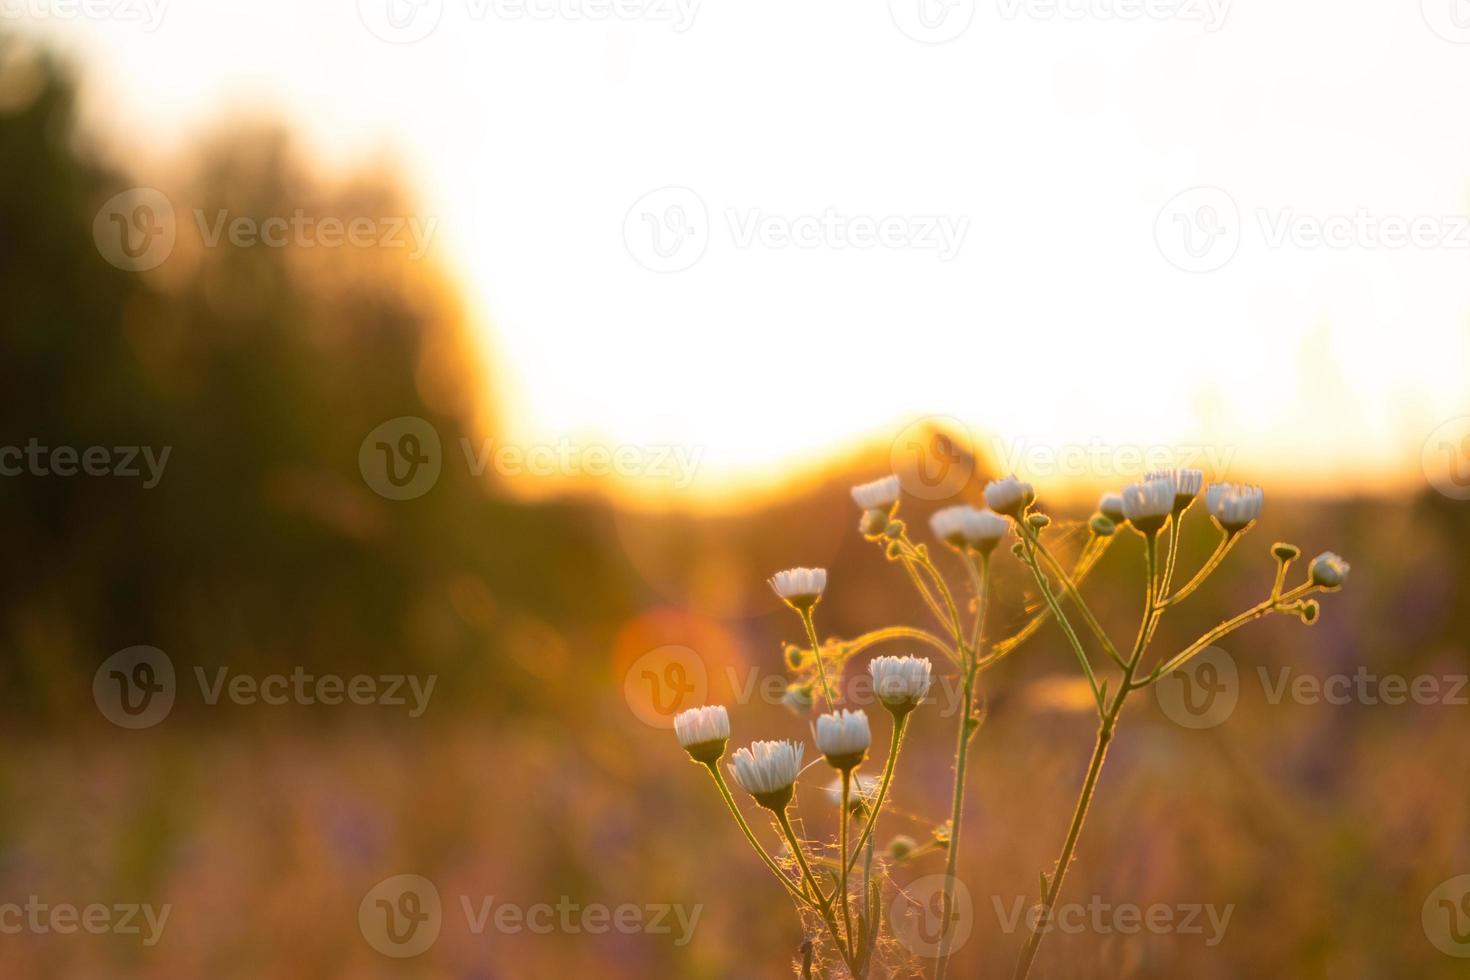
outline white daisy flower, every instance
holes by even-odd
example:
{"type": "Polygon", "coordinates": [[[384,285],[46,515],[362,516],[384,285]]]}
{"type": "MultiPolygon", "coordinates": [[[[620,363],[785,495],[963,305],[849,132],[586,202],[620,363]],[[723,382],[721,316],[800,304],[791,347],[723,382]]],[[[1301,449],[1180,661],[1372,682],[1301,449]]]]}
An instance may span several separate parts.
{"type": "Polygon", "coordinates": [[[826,757],[830,764],[839,769],[851,769],[860,763],[866,755],[871,739],[868,719],[864,711],[840,709],[817,717],[814,727],[814,740],[818,748],[826,757]]]}
{"type": "MultiPolygon", "coordinates": [[[[850,789],[849,806],[854,809],[863,806],[871,806],[876,802],[882,782],[875,776],[857,775],[852,778],[850,789]]],[[[825,792],[832,805],[841,806],[841,778],[837,777],[825,787],[825,792]]]]}
{"type": "Polygon", "coordinates": [[[1172,478],[1161,478],[1131,484],[1123,488],[1121,495],[1125,517],[1136,529],[1145,534],[1152,534],[1160,530],[1173,510],[1175,499],[1175,484],[1172,478]]]}
{"type": "Polygon", "coordinates": [[[883,704],[896,714],[906,713],[918,705],[927,694],[932,682],[932,665],[929,659],[910,656],[881,656],[873,659],[868,665],[873,682],[874,691],[883,704]]]}
{"type": "Polygon", "coordinates": [[[1206,506],[1208,511],[1223,530],[1233,533],[1243,529],[1259,517],[1263,508],[1264,492],[1259,486],[1244,484],[1216,483],[1210,485],[1206,492],[1206,506]]]}
{"type": "Polygon", "coordinates": [[[1344,583],[1350,570],[1350,564],[1334,552],[1327,551],[1314,558],[1310,566],[1310,578],[1314,584],[1330,589],[1338,588],[1344,583]]]}
{"type": "Polygon", "coordinates": [[[809,608],[821,597],[827,582],[827,570],[818,568],[795,568],[776,573],[770,580],[770,584],[777,595],[797,609],[809,608]]]}
{"type": "Polygon", "coordinates": [[[934,512],[930,518],[930,527],[936,537],[957,548],[962,548],[966,543],[966,532],[967,515],[976,511],[971,505],[957,505],[944,508],[934,512]]]}
{"type": "Polygon", "coordinates": [[[1005,518],[990,509],[975,509],[965,517],[965,537],[970,545],[983,553],[989,553],[1004,538],[1010,527],[1005,518]]]}
{"type": "Polygon", "coordinates": [[[1187,508],[1199,493],[1203,485],[1204,475],[1202,470],[1194,468],[1178,468],[1173,469],[1153,471],[1145,474],[1144,482],[1163,479],[1172,480],[1174,487],[1174,509],[1181,511],[1187,508]]]}
{"type": "Polygon", "coordinates": [[[887,510],[900,500],[900,481],[896,475],[890,475],[879,479],[852,487],[851,496],[858,507],[864,510],[887,510]]]}
{"type": "Polygon", "coordinates": [[[1119,493],[1112,492],[1103,494],[1098,505],[1098,512],[1109,519],[1116,525],[1121,525],[1126,519],[1124,511],[1122,498],[1119,493]]]}
{"type": "Polygon", "coordinates": [[[701,762],[713,762],[723,756],[730,733],[730,724],[727,709],[720,704],[687,709],[674,717],[674,729],[681,746],[686,749],[693,758],[701,762]]]}
{"type": "Polygon", "coordinates": [[[774,810],[782,809],[791,799],[793,785],[800,771],[804,744],[788,741],[756,741],[747,748],[736,749],[728,768],[737,783],[762,805],[774,810]]]}
{"type": "Polygon", "coordinates": [[[1009,530],[1009,525],[1005,518],[988,509],[982,510],[969,505],[957,505],[941,509],[931,515],[930,524],[935,536],[959,550],[967,546],[988,554],[1009,530]]]}
{"type": "Polygon", "coordinates": [[[1020,480],[1013,474],[1003,479],[989,482],[985,489],[986,501],[990,509],[997,513],[1012,517],[1018,517],[1030,503],[1034,501],[1034,490],[1031,484],[1020,480]]]}

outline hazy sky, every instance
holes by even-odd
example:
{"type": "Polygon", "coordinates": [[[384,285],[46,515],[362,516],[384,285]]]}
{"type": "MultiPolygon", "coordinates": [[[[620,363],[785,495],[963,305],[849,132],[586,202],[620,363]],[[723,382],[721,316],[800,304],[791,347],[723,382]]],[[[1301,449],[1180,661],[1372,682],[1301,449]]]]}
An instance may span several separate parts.
{"type": "Polygon", "coordinates": [[[706,481],[763,468],[930,413],[950,414],[1011,446],[1204,444],[1226,447],[1235,475],[1413,473],[1435,426],[1470,411],[1470,126],[1470,4],[1462,0],[873,0],[795,4],[743,0],[355,0],[89,0],[103,16],[78,16],[74,0],[0,0],[0,9],[77,49],[95,86],[90,106],[138,157],[166,157],[231,109],[264,107],[290,117],[313,148],[343,166],[391,147],[439,228],[430,253],[452,264],[477,308],[494,362],[493,391],[516,440],[579,438],[701,446],[706,481]]]}

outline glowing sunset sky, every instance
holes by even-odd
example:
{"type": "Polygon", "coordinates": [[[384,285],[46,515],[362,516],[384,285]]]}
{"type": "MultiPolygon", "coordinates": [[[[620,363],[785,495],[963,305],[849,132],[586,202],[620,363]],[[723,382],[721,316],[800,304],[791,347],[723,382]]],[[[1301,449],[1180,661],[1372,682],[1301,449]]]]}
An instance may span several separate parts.
{"type": "Polygon", "coordinates": [[[1116,2],[1064,2],[1065,18],[1043,3],[1008,0],[911,9],[908,1],[804,4],[630,0],[616,8],[647,16],[590,18],[597,7],[504,2],[393,0],[407,33],[434,27],[416,43],[397,44],[380,0],[195,0],[164,6],[158,24],[27,15],[21,21],[78,54],[90,85],[87,107],[134,160],[163,161],[234,109],[281,113],[324,160],[346,167],[389,150],[441,230],[430,254],[453,267],[482,323],[494,399],[513,439],[700,445],[703,482],[757,474],[927,414],[948,414],[1011,445],[1226,446],[1234,473],[1322,478],[1413,477],[1435,426],[1470,411],[1470,130],[1463,124],[1470,49],[1435,0],[1419,2],[1164,3],[1169,19],[1120,19],[1116,2]]]}

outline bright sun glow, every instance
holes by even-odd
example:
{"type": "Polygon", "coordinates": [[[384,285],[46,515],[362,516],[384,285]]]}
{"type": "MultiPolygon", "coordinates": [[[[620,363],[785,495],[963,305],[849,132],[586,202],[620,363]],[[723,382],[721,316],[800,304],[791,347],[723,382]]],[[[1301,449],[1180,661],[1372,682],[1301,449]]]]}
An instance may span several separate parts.
{"type": "Polygon", "coordinates": [[[166,157],[224,105],[283,113],[323,159],[345,167],[389,147],[441,228],[432,251],[461,277],[480,322],[503,440],[530,444],[562,438],[699,447],[701,487],[757,476],[930,413],[956,417],[1012,454],[1037,446],[1213,444],[1228,454],[1233,473],[1391,481],[1417,472],[1421,446],[1438,423],[1467,411],[1470,171],[1462,116],[1470,59],[1428,27],[1417,4],[1353,4],[1353,18],[1322,4],[1223,5],[1224,23],[1046,19],[1024,4],[978,5],[970,28],[946,44],[920,44],[899,29],[887,5],[665,4],[693,22],[511,18],[470,0],[445,0],[438,28],[416,44],[385,43],[359,21],[371,0],[205,0],[166,8],[162,27],[49,20],[33,25],[78,50],[94,87],[87,106],[121,142],[166,157]],[[1396,222],[1423,240],[1393,244],[1396,222]]]}

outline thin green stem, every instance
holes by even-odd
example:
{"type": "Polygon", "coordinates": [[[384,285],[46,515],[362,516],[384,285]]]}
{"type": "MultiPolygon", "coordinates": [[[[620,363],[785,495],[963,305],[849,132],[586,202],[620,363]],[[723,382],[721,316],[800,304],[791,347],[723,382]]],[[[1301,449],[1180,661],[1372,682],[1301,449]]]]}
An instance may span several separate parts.
{"type": "Polygon", "coordinates": [[[971,724],[973,713],[973,687],[978,668],[973,665],[965,677],[963,690],[964,704],[957,740],[955,763],[955,781],[953,790],[948,853],[946,864],[942,905],[942,930],[936,970],[936,980],[944,980],[952,948],[953,932],[954,888],[958,866],[965,794],[968,748],[976,727],[971,724]]]}
{"type": "MultiPolygon", "coordinates": [[[[985,669],[997,663],[1031,637],[1051,616],[1051,609],[1044,604],[1042,608],[1015,634],[995,644],[990,656],[980,662],[981,669],[985,669]]],[[[1077,561],[1071,576],[1073,583],[1079,586],[1096,565],[1117,535],[1104,538],[1094,537],[1077,561]]]]}
{"type": "Polygon", "coordinates": [[[1072,646],[1092,692],[1100,716],[1104,710],[1103,694],[1085,650],[1051,589],[1050,584],[1036,559],[1036,546],[1033,530],[1029,532],[1022,527],[1023,540],[1022,557],[1035,578],[1044,598],[1072,646]]]}
{"type": "Polygon", "coordinates": [[[1125,662],[1110,638],[1083,598],[1077,586],[1063,568],[1060,563],[1041,540],[1039,532],[1034,532],[1034,545],[1041,555],[1055,571],[1068,595],[1083,617],[1088,626],[1110,657],[1120,668],[1126,666],[1125,662]]]}
{"type": "Polygon", "coordinates": [[[964,676],[962,711],[957,740],[951,819],[943,901],[943,922],[936,978],[942,980],[947,972],[953,934],[954,885],[958,868],[968,757],[968,747],[978,726],[973,705],[975,680],[979,670],[979,647],[989,603],[989,555],[982,558],[977,574],[977,608],[974,651],[964,676]]]}
{"type": "Polygon", "coordinates": [[[944,653],[951,658],[956,658],[956,653],[938,637],[923,629],[898,626],[872,631],[846,643],[850,653],[854,655],[871,646],[894,640],[914,640],[928,645],[944,653]]]}
{"type": "Polygon", "coordinates": [[[930,575],[942,599],[949,618],[948,626],[956,644],[961,647],[962,661],[966,652],[964,632],[956,603],[946,581],[938,569],[928,557],[926,552],[915,545],[905,536],[899,540],[908,550],[913,560],[930,575]]]}
{"type": "Polygon", "coordinates": [[[1206,562],[1190,581],[1173,594],[1160,602],[1161,607],[1167,607],[1176,604],[1191,594],[1215,571],[1240,537],[1243,531],[1225,531],[1219,544],[1206,562]]]}
{"type": "Polygon", "coordinates": [[[787,810],[783,808],[775,813],[779,825],[787,842],[798,862],[804,879],[819,899],[817,909],[828,929],[837,948],[850,972],[855,973],[853,959],[845,947],[843,937],[838,927],[832,912],[830,899],[824,896],[808,863],[803,850],[791,824],[787,810]]]}
{"type": "Polygon", "coordinates": [[[909,717],[908,712],[895,716],[887,760],[886,760],[878,794],[868,810],[868,818],[851,856],[844,853],[843,862],[849,870],[854,865],[858,855],[872,836],[877,818],[887,798],[909,717]]]}
{"type": "Polygon", "coordinates": [[[949,629],[950,625],[946,620],[946,616],[938,601],[934,597],[918,572],[917,561],[907,555],[903,555],[900,559],[911,581],[933,614],[943,627],[949,629]]]}
{"type": "Polygon", "coordinates": [[[1218,625],[1200,637],[1179,653],[1154,669],[1146,678],[1134,685],[1135,689],[1149,686],[1161,678],[1179,669],[1197,654],[1217,640],[1243,626],[1273,612],[1279,611],[1287,604],[1303,597],[1315,590],[1309,583],[1294,589],[1287,593],[1269,598],[1218,625]]]}
{"type": "MultiPolygon", "coordinates": [[[[1112,737],[1117,715],[1115,710],[1100,725],[1093,752],[1062,850],[1047,889],[1043,895],[1041,913],[1018,961],[1014,977],[1018,980],[1024,980],[1028,977],[1043,935],[1061,888],[1067,869],[1073,858],[1087,814],[1096,791],[1098,782],[1112,737]]],[[[1119,698],[1113,703],[1121,708],[1121,697],[1127,689],[1125,684],[1119,691],[1119,698]]]]}
{"type": "Polygon", "coordinates": [[[719,770],[717,761],[703,763],[709,771],[720,793],[741,831],[763,862],[785,887],[795,899],[815,909],[815,904],[793,884],[784,872],[759,842],[738,807],[719,770]]]}
{"type": "Polygon", "coordinates": [[[856,956],[852,927],[848,886],[849,865],[846,857],[848,850],[849,808],[852,777],[852,769],[842,769],[841,774],[841,801],[839,841],[839,854],[844,855],[840,861],[840,876],[839,890],[845,934],[847,938],[849,955],[856,956]]]}
{"type": "Polygon", "coordinates": [[[1099,779],[1120,713],[1132,688],[1131,681],[1144,652],[1156,615],[1155,575],[1158,563],[1158,535],[1148,535],[1146,543],[1146,580],[1144,614],[1133,650],[1124,669],[1123,678],[1108,709],[1101,717],[1096,741],[1085,779],[1077,801],[1065,841],[1047,888],[1043,893],[1041,914],[1019,958],[1014,976],[1016,980],[1024,980],[1028,977],[1067,872],[1076,850],[1085,821],[1097,788],[1099,779]]]}
{"type": "Polygon", "coordinates": [[[829,709],[835,709],[836,703],[832,686],[828,678],[819,640],[815,628],[812,607],[808,606],[800,611],[817,663],[819,675],[823,690],[829,709]]]}

